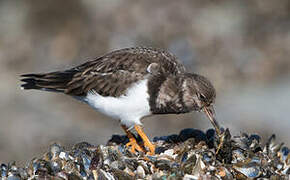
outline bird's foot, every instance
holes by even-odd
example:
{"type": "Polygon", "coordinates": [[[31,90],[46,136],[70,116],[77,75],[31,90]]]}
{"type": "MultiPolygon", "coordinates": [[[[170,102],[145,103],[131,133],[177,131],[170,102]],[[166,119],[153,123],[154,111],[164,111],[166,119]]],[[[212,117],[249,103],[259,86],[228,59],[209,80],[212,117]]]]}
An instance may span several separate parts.
{"type": "Polygon", "coordinates": [[[136,150],[140,152],[146,152],[144,148],[138,144],[135,138],[129,138],[129,141],[126,145],[127,148],[131,147],[131,151],[132,153],[136,153],[136,150]]]}
{"type": "Polygon", "coordinates": [[[126,145],[127,148],[131,147],[131,151],[132,153],[136,153],[136,150],[140,152],[143,151],[141,152],[145,152],[147,151],[143,148],[145,147],[140,146],[134,136],[130,131],[130,129],[128,129],[125,125],[121,125],[125,132],[126,132],[128,139],[129,137],[129,141],[126,145]]]}
{"type": "Polygon", "coordinates": [[[138,144],[138,143],[134,136],[130,131],[125,125],[122,125],[122,127],[126,133],[129,139],[129,141],[126,145],[126,147],[131,147],[131,152],[134,153],[136,152],[136,150],[140,152],[146,152],[147,155],[154,155],[155,153],[155,145],[151,143],[149,139],[143,131],[141,126],[139,125],[135,125],[134,127],[137,133],[139,134],[143,141],[144,145],[142,145],[138,144]],[[150,149],[149,150],[148,152],[146,148],[150,149]]]}
{"type": "Polygon", "coordinates": [[[143,131],[141,127],[142,126],[136,125],[135,124],[135,129],[142,139],[144,143],[144,144],[145,149],[146,147],[150,150],[145,154],[150,155],[154,155],[155,153],[155,145],[151,143],[149,139],[143,131]]]}
{"type": "Polygon", "coordinates": [[[155,145],[151,144],[149,146],[149,144],[145,147],[148,147],[150,151],[149,150],[146,154],[151,156],[154,155],[155,155],[155,145]]]}

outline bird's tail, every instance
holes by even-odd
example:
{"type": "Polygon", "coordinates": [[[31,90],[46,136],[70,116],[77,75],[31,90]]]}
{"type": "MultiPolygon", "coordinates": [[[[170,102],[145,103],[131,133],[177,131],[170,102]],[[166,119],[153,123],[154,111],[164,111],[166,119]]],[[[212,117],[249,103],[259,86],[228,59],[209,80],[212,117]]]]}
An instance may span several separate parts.
{"type": "Polygon", "coordinates": [[[66,88],[67,83],[69,83],[72,79],[76,71],[72,70],[67,70],[69,71],[60,71],[48,73],[36,74],[27,74],[21,75],[22,79],[20,80],[25,83],[21,85],[21,88],[26,90],[33,89],[48,91],[57,92],[64,92],[66,88]]]}

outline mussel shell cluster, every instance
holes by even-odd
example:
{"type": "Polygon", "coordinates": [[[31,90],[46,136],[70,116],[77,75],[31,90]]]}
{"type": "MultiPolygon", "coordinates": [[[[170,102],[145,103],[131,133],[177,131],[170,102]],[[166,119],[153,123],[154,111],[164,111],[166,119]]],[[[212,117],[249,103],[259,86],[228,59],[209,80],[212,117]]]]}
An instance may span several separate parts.
{"type": "Polygon", "coordinates": [[[67,150],[59,144],[55,143],[50,145],[49,150],[42,157],[34,158],[24,167],[18,167],[14,161],[0,165],[0,178],[9,180],[32,179],[55,179],[59,180],[78,179],[100,179],[104,180],[135,179],[185,179],[183,180],[195,179],[289,179],[290,175],[290,156],[289,149],[282,143],[275,143],[276,138],[274,134],[268,139],[265,145],[261,145],[261,137],[255,134],[249,135],[244,133],[238,136],[231,137],[229,130],[223,131],[224,135],[224,141],[220,149],[218,149],[219,142],[212,128],[206,132],[194,129],[184,129],[178,134],[153,138],[156,145],[156,154],[152,157],[142,152],[132,153],[125,145],[128,140],[125,136],[113,135],[106,145],[99,145],[95,146],[85,142],[77,143],[72,149],[67,150]]]}

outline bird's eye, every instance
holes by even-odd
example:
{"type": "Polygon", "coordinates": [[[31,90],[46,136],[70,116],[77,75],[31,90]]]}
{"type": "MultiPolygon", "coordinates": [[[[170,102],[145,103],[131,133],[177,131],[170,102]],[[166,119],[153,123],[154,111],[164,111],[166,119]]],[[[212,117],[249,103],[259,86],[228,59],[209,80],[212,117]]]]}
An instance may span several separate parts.
{"type": "Polygon", "coordinates": [[[203,94],[199,94],[198,92],[198,98],[203,101],[207,100],[206,99],[206,98],[203,94]]]}

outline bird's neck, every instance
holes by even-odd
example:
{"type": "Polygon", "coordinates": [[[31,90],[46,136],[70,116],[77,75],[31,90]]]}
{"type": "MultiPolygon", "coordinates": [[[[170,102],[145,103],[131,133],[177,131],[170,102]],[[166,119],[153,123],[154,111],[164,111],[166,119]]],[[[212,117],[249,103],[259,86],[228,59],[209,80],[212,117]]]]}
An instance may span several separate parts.
{"type": "Polygon", "coordinates": [[[182,100],[183,93],[182,90],[182,86],[183,80],[182,75],[171,75],[167,76],[163,75],[158,75],[160,76],[155,76],[149,79],[148,84],[148,92],[150,96],[149,102],[151,109],[150,109],[153,114],[173,114],[186,113],[190,111],[185,105],[182,100]]]}

